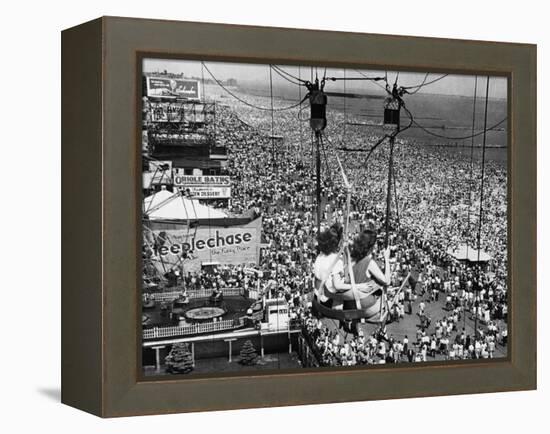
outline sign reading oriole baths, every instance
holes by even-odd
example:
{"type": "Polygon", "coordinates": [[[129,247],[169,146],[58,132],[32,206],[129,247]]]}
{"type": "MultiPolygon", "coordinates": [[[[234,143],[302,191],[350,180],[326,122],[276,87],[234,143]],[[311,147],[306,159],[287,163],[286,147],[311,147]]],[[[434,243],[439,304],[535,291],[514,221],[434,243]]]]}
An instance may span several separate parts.
{"type": "Polygon", "coordinates": [[[155,247],[155,254],[163,260],[158,262],[167,265],[174,265],[180,263],[182,254],[189,252],[190,259],[185,260],[185,271],[191,271],[200,269],[201,264],[205,262],[217,262],[221,264],[257,264],[259,259],[261,232],[261,217],[243,225],[225,227],[215,226],[209,226],[201,222],[196,230],[192,228],[188,230],[186,226],[179,229],[153,229],[156,241],[151,239],[148,244],[155,247]]]}
{"type": "Polygon", "coordinates": [[[199,176],[182,174],[180,170],[174,168],[173,175],[173,179],[174,185],[187,189],[195,198],[202,199],[223,199],[231,197],[231,181],[229,176],[223,176],[203,175],[199,176]]]}
{"type": "Polygon", "coordinates": [[[201,94],[199,80],[191,79],[184,79],[165,77],[146,77],[147,93],[148,97],[181,98],[193,100],[200,100],[201,94]]]}

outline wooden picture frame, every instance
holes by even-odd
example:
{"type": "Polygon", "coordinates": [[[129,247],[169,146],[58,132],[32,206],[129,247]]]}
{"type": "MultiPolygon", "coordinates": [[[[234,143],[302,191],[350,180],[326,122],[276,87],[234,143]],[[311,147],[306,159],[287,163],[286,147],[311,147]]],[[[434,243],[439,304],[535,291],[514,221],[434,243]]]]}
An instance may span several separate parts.
{"type": "Polygon", "coordinates": [[[277,406],[536,389],[536,49],[535,45],[272,28],[108,17],[102,18],[62,31],[62,403],[104,417],[277,406]],[[509,194],[508,225],[510,309],[508,358],[493,361],[434,363],[406,366],[294,371],[286,372],[146,380],[140,376],[139,295],[140,220],[139,211],[140,154],[139,135],[141,81],[138,77],[142,58],[149,56],[183,59],[202,59],[246,62],[389,68],[395,70],[489,74],[508,77],[509,124],[508,141],[509,194]]]}

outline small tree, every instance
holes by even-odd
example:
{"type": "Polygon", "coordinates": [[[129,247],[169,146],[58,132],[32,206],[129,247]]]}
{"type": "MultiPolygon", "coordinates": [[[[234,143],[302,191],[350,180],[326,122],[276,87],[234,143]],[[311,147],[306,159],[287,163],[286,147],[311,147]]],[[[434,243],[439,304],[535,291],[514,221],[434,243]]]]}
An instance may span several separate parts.
{"type": "Polygon", "coordinates": [[[166,368],[168,372],[175,374],[185,374],[190,372],[194,369],[193,362],[193,358],[187,343],[177,343],[172,346],[171,351],[165,359],[166,368]]]}
{"type": "Polygon", "coordinates": [[[239,363],[243,365],[254,365],[258,356],[254,347],[251,341],[247,340],[244,344],[241,350],[239,363]]]}

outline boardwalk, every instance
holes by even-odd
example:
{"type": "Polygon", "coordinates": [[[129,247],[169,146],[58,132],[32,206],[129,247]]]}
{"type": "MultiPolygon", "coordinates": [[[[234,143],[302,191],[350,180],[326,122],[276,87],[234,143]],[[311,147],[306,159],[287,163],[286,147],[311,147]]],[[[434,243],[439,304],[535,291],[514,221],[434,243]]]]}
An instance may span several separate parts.
{"type": "MultiPolygon", "coordinates": [[[[394,322],[387,324],[387,328],[388,336],[393,336],[396,340],[402,341],[406,335],[411,343],[416,342],[416,334],[417,328],[420,324],[419,316],[417,315],[419,302],[424,301],[425,305],[424,311],[432,321],[429,328],[426,331],[428,335],[435,333],[435,324],[437,320],[441,319],[449,313],[444,310],[445,298],[445,294],[440,294],[439,301],[433,302],[429,302],[429,294],[423,296],[419,296],[413,304],[413,312],[411,315],[405,314],[405,317],[398,322],[394,322]]],[[[467,311],[465,324],[464,318],[459,322],[458,331],[452,333],[449,337],[449,341],[453,343],[457,334],[462,332],[464,326],[467,335],[474,336],[474,320],[467,311]]],[[[358,326],[365,336],[369,336],[376,332],[378,325],[365,323],[358,326]]],[[[494,356],[495,358],[506,357],[507,353],[507,346],[497,345],[494,356]]],[[[338,329],[338,322],[331,319],[325,318],[321,321],[331,330],[338,329]]],[[[352,340],[352,335],[342,330],[339,330],[341,337],[347,341],[352,340]]],[[[428,356],[428,361],[444,360],[444,356],[440,354],[436,354],[435,358],[428,356]]],[[[505,328],[505,322],[499,321],[499,328],[505,328]]],[[[478,327],[482,330],[487,329],[478,322],[478,327]]]]}

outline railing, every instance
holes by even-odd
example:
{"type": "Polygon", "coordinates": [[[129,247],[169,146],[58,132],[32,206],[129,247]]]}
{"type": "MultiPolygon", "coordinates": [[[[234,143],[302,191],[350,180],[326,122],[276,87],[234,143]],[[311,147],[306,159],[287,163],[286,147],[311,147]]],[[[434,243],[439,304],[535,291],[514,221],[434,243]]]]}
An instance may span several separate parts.
{"type": "MultiPolygon", "coordinates": [[[[200,290],[192,290],[188,291],[188,294],[191,299],[205,298],[209,298],[213,293],[213,289],[202,289],[200,290]]],[[[239,296],[243,294],[243,288],[237,287],[239,288],[220,288],[221,291],[224,296],[239,296]]]]}
{"type": "Polygon", "coordinates": [[[177,326],[171,327],[156,327],[149,329],[143,331],[143,340],[162,338],[166,338],[183,336],[213,332],[236,329],[242,327],[244,324],[244,318],[241,317],[237,319],[214,322],[194,324],[194,325],[181,327],[177,326]]]}
{"type": "Polygon", "coordinates": [[[149,296],[151,300],[161,302],[168,301],[172,301],[178,298],[183,292],[184,291],[170,291],[172,292],[154,293],[150,293],[149,296]]]}
{"type": "MultiPolygon", "coordinates": [[[[167,301],[172,301],[176,299],[183,294],[183,290],[178,290],[180,291],[176,291],[157,293],[150,293],[149,295],[151,300],[160,302],[167,301]]],[[[208,298],[212,295],[213,291],[212,289],[202,289],[200,290],[189,290],[188,293],[189,298],[192,299],[208,298]]],[[[224,296],[238,296],[243,294],[243,288],[231,288],[221,288],[221,292],[222,292],[224,296]]]]}

